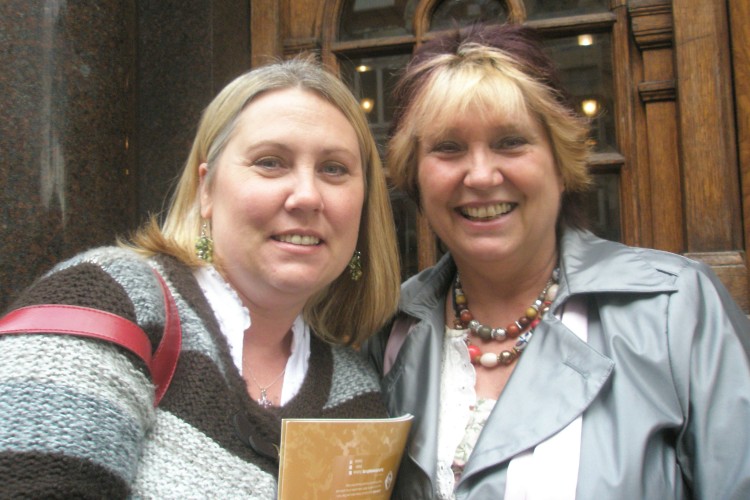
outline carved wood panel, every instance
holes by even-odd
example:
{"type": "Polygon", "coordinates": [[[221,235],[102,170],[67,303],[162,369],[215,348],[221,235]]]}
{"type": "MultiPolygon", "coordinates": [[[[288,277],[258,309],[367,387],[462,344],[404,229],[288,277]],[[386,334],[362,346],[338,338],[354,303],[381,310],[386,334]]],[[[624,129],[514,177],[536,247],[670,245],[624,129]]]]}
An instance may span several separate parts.
{"type": "MultiPolygon", "coordinates": [[[[585,18],[593,30],[609,29],[612,33],[615,65],[615,110],[617,122],[617,141],[624,159],[619,168],[621,181],[622,237],[626,243],[683,253],[711,265],[743,308],[750,311],[745,241],[750,237],[750,28],[745,20],[750,19],[750,3],[695,0],[612,0],[610,13],[585,18]]],[[[252,65],[302,52],[317,52],[326,65],[336,70],[338,62],[332,47],[354,53],[382,46],[410,47],[419,42],[418,36],[404,36],[399,39],[339,42],[335,39],[344,0],[253,0],[251,31],[252,65]]],[[[431,263],[436,256],[428,226],[421,220],[420,262],[431,263]]],[[[414,16],[415,34],[423,33],[427,17],[439,2],[432,0],[420,2],[414,16]]],[[[569,24],[543,21],[530,23],[547,32],[562,33],[575,27],[582,19],[568,18],[569,24]]],[[[513,0],[511,12],[522,12],[523,2],[513,0]]]]}

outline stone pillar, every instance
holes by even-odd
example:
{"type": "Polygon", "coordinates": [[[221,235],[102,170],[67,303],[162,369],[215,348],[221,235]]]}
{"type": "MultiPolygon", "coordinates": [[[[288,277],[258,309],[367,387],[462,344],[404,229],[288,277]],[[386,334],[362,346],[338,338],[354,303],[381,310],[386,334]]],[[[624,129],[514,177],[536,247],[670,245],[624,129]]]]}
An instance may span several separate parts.
{"type": "Polygon", "coordinates": [[[186,160],[202,109],[226,83],[250,67],[249,25],[250,3],[246,0],[1,0],[0,5],[0,223],[0,312],[31,281],[57,262],[89,247],[114,243],[115,236],[126,236],[151,214],[159,212],[186,160]]]}
{"type": "Polygon", "coordinates": [[[115,235],[125,233],[136,221],[135,163],[130,143],[135,128],[135,0],[3,0],[0,4],[0,178],[0,310],[4,310],[14,295],[54,263],[85,248],[113,242],[115,235]]]}

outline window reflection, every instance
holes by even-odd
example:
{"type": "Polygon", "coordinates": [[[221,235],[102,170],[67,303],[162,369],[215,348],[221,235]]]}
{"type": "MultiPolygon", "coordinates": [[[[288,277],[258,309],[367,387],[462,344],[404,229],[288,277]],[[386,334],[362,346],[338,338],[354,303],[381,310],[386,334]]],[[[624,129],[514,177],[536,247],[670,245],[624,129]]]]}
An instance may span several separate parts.
{"type": "Polygon", "coordinates": [[[416,226],[417,222],[417,211],[416,204],[407,196],[401,191],[393,190],[391,193],[391,200],[398,241],[399,251],[401,262],[401,277],[403,281],[418,273],[418,256],[417,251],[418,245],[417,230],[416,226]]]}
{"type": "Polygon", "coordinates": [[[556,17],[569,16],[609,11],[609,6],[610,0],[524,0],[528,20],[544,19],[556,17]]]}
{"type": "Polygon", "coordinates": [[[413,34],[412,23],[414,13],[418,0],[351,0],[344,3],[339,29],[339,39],[343,41],[413,34]]]}
{"type": "Polygon", "coordinates": [[[591,119],[592,130],[591,139],[596,152],[610,152],[616,150],[614,117],[613,82],[611,36],[607,34],[584,34],[578,36],[546,40],[544,46],[560,70],[563,86],[570,92],[574,105],[578,106],[578,111],[591,119]]]}
{"type": "MultiPolygon", "coordinates": [[[[379,56],[340,60],[341,75],[356,97],[365,113],[381,154],[381,158],[385,158],[385,150],[389,128],[393,113],[390,96],[399,73],[409,60],[410,54],[379,56]]],[[[392,189],[391,200],[397,233],[401,262],[402,280],[418,273],[416,205],[403,193],[392,189]]]]}
{"type": "Polygon", "coordinates": [[[359,101],[362,108],[365,112],[371,129],[379,146],[382,158],[387,137],[388,128],[392,118],[393,110],[390,100],[390,96],[399,73],[408,62],[411,54],[400,54],[398,55],[377,56],[349,59],[344,58],[340,59],[341,76],[359,101]]]}
{"type": "Polygon", "coordinates": [[[621,241],[619,187],[620,182],[619,173],[601,173],[594,176],[595,184],[591,191],[585,197],[585,210],[592,232],[603,238],[615,241],[621,241]]]}
{"type": "Polygon", "coordinates": [[[505,3],[498,0],[447,0],[440,3],[434,13],[431,22],[430,31],[435,31],[449,29],[467,25],[475,21],[485,22],[502,23],[507,19],[508,15],[507,9],[505,3]]]}

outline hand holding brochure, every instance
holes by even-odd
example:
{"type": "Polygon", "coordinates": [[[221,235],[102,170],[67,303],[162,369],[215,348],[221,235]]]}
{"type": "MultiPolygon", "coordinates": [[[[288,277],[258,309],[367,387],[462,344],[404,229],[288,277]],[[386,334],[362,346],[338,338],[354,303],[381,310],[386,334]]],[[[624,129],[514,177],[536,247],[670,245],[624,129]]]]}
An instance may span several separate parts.
{"type": "Polygon", "coordinates": [[[411,414],[396,418],[372,419],[282,419],[278,500],[303,499],[348,499],[387,500],[390,496],[413,417],[411,414]]]}

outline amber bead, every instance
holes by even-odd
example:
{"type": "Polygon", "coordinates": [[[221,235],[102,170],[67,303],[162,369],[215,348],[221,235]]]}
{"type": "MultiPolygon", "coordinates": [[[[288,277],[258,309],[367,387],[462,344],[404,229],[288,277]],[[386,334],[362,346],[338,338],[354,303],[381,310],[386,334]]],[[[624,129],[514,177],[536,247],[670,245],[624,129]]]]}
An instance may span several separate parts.
{"type": "Polygon", "coordinates": [[[506,331],[507,335],[513,338],[515,338],[519,336],[520,335],[520,331],[519,327],[515,324],[514,324],[507,326],[506,331]]]}

